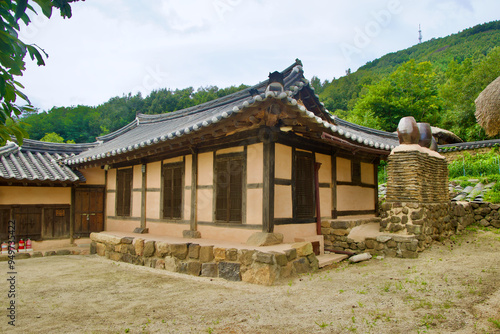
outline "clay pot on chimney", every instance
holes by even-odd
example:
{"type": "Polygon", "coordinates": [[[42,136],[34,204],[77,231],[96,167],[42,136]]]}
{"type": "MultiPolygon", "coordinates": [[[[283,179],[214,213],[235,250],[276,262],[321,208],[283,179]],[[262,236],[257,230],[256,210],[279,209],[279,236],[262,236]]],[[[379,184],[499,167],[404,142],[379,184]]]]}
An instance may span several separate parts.
{"type": "Polygon", "coordinates": [[[415,120],[413,116],[402,117],[398,125],[397,132],[400,144],[418,144],[420,139],[419,129],[415,120]]]}

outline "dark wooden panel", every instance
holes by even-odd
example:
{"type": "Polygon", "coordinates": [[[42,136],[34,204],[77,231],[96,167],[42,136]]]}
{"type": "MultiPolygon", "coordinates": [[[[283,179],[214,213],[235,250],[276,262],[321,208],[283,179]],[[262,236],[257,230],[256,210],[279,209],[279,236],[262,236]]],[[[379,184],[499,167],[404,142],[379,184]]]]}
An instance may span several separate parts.
{"type": "Polygon", "coordinates": [[[3,241],[7,240],[9,236],[8,231],[8,227],[10,219],[10,208],[1,208],[0,211],[0,240],[3,241]]]}
{"type": "Polygon", "coordinates": [[[69,207],[61,207],[59,208],[45,208],[44,211],[43,217],[42,235],[43,239],[52,239],[69,237],[69,233],[70,213],[69,207]]]}
{"type": "Polygon", "coordinates": [[[14,218],[16,221],[16,240],[29,238],[33,240],[41,240],[42,234],[42,207],[32,206],[23,206],[14,208],[13,213],[14,218]]]}

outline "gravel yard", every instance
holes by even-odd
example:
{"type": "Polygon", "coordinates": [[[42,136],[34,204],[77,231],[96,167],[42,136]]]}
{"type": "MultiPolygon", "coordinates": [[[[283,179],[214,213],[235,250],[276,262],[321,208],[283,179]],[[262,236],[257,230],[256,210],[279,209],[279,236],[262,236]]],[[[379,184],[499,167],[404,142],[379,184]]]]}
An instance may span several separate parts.
{"type": "Polygon", "coordinates": [[[116,262],[94,255],[53,256],[16,261],[16,327],[9,326],[5,313],[9,304],[7,262],[0,262],[2,275],[0,307],[3,315],[0,325],[0,333],[340,333],[494,333],[500,331],[500,235],[498,231],[468,232],[441,243],[436,243],[416,259],[376,258],[357,264],[341,263],[314,273],[279,282],[271,287],[192,276],[116,262]]]}

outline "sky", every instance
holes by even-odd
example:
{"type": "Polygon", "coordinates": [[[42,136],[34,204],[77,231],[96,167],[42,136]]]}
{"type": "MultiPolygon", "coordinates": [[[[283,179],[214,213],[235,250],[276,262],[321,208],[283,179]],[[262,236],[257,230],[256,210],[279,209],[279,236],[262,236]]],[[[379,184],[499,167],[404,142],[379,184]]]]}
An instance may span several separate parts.
{"type": "Polygon", "coordinates": [[[50,20],[41,15],[32,15],[32,24],[21,29],[20,38],[26,43],[39,45],[49,55],[45,66],[38,66],[27,57],[27,68],[20,80],[33,105],[41,110],[48,110],[54,107],[83,105],[96,106],[116,96],[141,93],[143,98],[156,89],[216,86],[220,88],[243,84],[252,85],[267,79],[269,72],[285,69],[298,58],[303,62],[305,75],[309,79],[314,76],[329,80],[345,75],[347,69],[354,71],[367,62],[417,44],[420,24],[423,41],[446,36],[479,24],[500,19],[500,0],[354,0],[348,1],[326,0],[87,0],[72,4],[73,14],[72,19],[62,19],[55,10],[50,20]]]}

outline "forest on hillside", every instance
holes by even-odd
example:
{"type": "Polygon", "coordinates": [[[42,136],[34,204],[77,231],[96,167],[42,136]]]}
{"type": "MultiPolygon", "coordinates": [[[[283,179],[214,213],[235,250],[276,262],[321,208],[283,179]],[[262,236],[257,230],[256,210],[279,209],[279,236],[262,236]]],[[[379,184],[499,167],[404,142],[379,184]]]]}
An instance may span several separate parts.
{"type": "MultiPolygon", "coordinates": [[[[432,125],[452,131],[466,141],[482,140],[488,138],[476,122],[474,115],[475,108],[474,100],[483,89],[500,74],[500,21],[494,21],[473,27],[443,38],[434,39],[397,52],[391,53],[368,63],[354,72],[346,71],[346,76],[323,81],[316,77],[311,78],[311,84],[328,110],[339,117],[358,124],[387,131],[395,131],[400,117],[411,115],[419,122],[428,122],[432,125]]],[[[203,103],[233,93],[248,86],[241,85],[221,89],[215,86],[179,89],[160,89],[147,96],[126,94],[121,97],[114,97],[99,106],[83,106],[55,107],[47,111],[23,114],[22,122],[31,139],[61,142],[94,142],[96,137],[117,130],[132,121],[137,113],[154,114],[170,112],[203,103]]]]}

